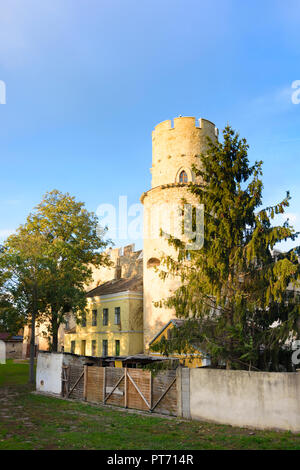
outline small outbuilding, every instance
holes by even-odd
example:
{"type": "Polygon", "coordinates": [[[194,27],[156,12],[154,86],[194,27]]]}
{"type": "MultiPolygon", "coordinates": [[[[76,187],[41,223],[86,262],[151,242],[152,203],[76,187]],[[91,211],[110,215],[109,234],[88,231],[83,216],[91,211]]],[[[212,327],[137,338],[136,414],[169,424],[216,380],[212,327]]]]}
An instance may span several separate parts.
{"type": "Polygon", "coordinates": [[[22,358],[22,354],[23,336],[19,335],[13,335],[10,333],[0,333],[0,340],[4,342],[5,345],[6,359],[20,359],[22,358]]]}

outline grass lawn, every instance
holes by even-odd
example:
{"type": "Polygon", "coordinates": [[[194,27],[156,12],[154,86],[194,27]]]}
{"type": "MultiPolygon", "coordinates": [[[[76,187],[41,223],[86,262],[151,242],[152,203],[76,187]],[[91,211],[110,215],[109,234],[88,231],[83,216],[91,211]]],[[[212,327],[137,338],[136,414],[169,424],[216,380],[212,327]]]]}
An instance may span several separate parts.
{"type": "Polygon", "coordinates": [[[165,419],[152,415],[146,416],[99,406],[95,407],[78,402],[69,401],[32,394],[32,389],[27,385],[29,364],[18,364],[8,361],[6,365],[0,365],[0,449],[103,449],[108,450],[135,449],[164,450],[225,449],[300,449],[300,434],[293,434],[289,432],[256,431],[215,424],[177,419],[165,419]]]}
{"type": "Polygon", "coordinates": [[[28,361],[18,363],[14,363],[12,360],[8,360],[5,365],[0,364],[0,387],[14,385],[22,385],[28,383],[29,371],[29,366],[28,361]]]}

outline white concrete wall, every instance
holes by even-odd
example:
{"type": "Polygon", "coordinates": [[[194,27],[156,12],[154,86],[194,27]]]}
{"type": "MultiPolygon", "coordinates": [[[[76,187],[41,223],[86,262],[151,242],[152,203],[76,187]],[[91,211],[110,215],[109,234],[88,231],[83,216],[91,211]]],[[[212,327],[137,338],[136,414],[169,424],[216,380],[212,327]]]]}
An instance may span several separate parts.
{"type": "Polygon", "coordinates": [[[300,373],[278,373],[235,371],[204,369],[187,369],[189,376],[189,381],[187,381],[186,373],[182,378],[181,397],[182,406],[182,415],[189,414],[192,419],[204,420],[244,427],[251,427],[265,429],[272,429],[289,430],[295,432],[300,432],[300,373]],[[188,411],[183,412],[188,407],[188,411]],[[189,383],[189,387],[185,386],[189,383]]]}
{"type": "Polygon", "coordinates": [[[21,359],[22,357],[22,351],[23,345],[21,341],[17,341],[15,342],[11,341],[7,341],[6,344],[6,358],[9,359],[21,359]]]}
{"type": "Polygon", "coordinates": [[[36,384],[36,390],[38,391],[57,394],[61,394],[62,382],[62,375],[63,353],[55,353],[39,352],[37,359],[36,384]]]}

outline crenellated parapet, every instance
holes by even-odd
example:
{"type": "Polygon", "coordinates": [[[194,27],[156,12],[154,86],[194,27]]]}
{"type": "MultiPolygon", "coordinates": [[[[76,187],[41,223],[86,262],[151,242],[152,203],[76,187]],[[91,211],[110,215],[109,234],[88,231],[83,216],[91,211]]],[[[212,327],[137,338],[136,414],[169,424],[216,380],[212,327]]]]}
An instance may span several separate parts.
{"type": "Polygon", "coordinates": [[[172,120],[167,120],[160,123],[156,126],[152,134],[152,141],[153,153],[151,173],[152,173],[152,188],[164,184],[177,182],[181,170],[186,171],[189,180],[193,180],[192,170],[192,166],[199,162],[199,155],[206,152],[207,144],[207,136],[212,140],[218,139],[218,130],[213,122],[202,118],[197,120],[195,117],[179,117],[172,120]]]}
{"type": "Polygon", "coordinates": [[[166,130],[177,130],[190,128],[191,129],[195,128],[200,130],[202,132],[207,132],[216,136],[218,136],[218,129],[213,122],[203,118],[188,117],[179,117],[172,120],[166,120],[156,125],[154,130],[152,134],[154,138],[156,133],[158,134],[166,130]]]}

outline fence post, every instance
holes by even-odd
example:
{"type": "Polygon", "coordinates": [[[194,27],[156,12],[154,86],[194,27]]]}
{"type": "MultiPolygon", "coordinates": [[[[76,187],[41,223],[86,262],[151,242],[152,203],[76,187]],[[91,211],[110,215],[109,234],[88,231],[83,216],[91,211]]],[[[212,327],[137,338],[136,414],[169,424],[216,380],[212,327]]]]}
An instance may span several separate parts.
{"type": "Polygon", "coordinates": [[[62,367],[62,372],[61,374],[62,380],[61,395],[64,396],[68,394],[69,384],[69,367],[63,364],[62,367]]]}
{"type": "Polygon", "coordinates": [[[127,371],[127,367],[125,367],[125,390],[124,390],[125,408],[127,408],[128,397],[127,393],[128,381],[127,371]]]}
{"type": "Polygon", "coordinates": [[[177,398],[177,416],[182,417],[182,382],[181,384],[182,378],[182,372],[181,374],[182,369],[179,365],[176,370],[176,380],[177,398]]]}
{"type": "Polygon", "coordinates": [[[181,389],[181,398],[180,402],[181,410],[181,416],[185,418],[190,419],[191,418],[190,409],[190,371],[193,369],[187,368],[181,368],[181,379],[180,383],[181,389]]]}
{"type": "Polygon", "coordinates": [[[150,371],[150,410],[148,411],[152,411],[153,401],[153,386],[152,371],[150,371]]]}
{"type": "Polygon", "coordinates": [[[84,367],[84,391],[83,396],[84,400],[87,400],[87,390],[88,374],[88,367],[86,364],[84,367]]]}
{"type": "Polygon", "coordinates": [[[106,369],[107,368],[103,367],[103,404],[105,404],[106,386],[106,369]]]}

